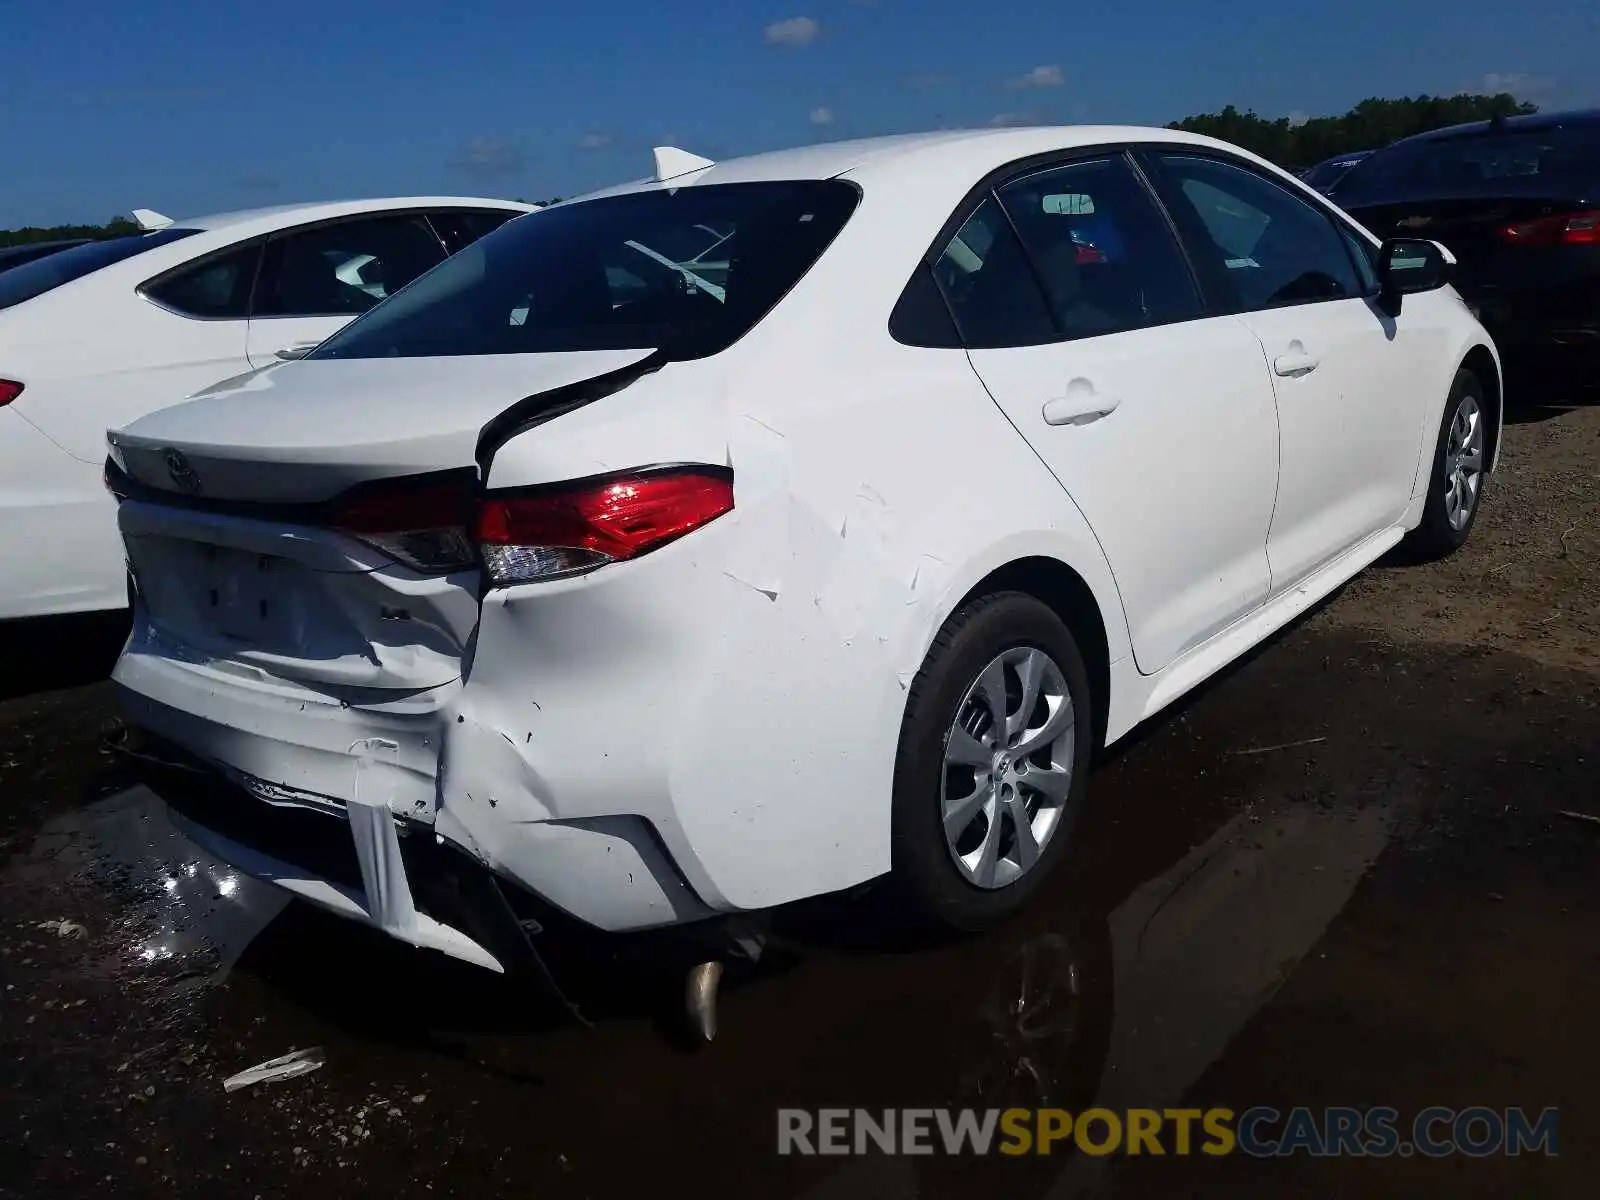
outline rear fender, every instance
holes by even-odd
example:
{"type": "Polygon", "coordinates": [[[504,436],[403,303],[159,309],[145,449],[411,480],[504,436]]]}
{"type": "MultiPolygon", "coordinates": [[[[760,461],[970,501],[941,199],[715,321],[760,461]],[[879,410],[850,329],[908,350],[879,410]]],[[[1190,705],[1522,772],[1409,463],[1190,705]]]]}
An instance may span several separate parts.
{"type": "MultiPolygon", "coordinates": [[[[618,829],[617,818],[642,818],[699,900],[716,910],[761,908],[852,886],[889,870],[893,769],[908,689],[941,625],[981,579],[1018,558],[1048,557],[1067,564],[1086,581],[1102,610],[1111,656],[1127,656],[1127,632],[1110,572],[1082,515],[1017,433],[998,415],[962,353],[877,345],[856,355],[819,355],[758,339],[724,360],[673,364],[619,393],[511,437],[492,457],[490,488],[525,486],[666,462],[722,463],[734,469],[735,509],[694,533],[644,557],[572,578],[490,591],[441,775],[440,828],[536,887],[541,867],[533,825],[618,829]]],[[[836,339],[797,327],[804,347],[836,339]]]]}
{"type": "Polygon", "coordinates": [[[698,362],[663,364],[653,356],[631,367],[521,401],[485,425],[478,442],[479,468],[489,490],[525,487],[668,463],[730,465],[728,444],[724,433],[722,383],[719,373],[698,362]]]}

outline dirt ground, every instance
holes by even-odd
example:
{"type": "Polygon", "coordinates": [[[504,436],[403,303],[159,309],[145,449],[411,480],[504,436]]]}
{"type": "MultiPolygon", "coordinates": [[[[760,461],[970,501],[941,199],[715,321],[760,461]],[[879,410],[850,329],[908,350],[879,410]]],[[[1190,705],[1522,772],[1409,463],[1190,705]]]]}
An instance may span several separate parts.
{"type": "Polygon", "coordinates": [[[718,1040],[692,1052],[660,1029],[655,982],[618,967],[590,1030],[561,1023],[502,982],[283,901],[183,842],[149,792],[131,787],[101,743],[115,722],[104,674],[119,642],[116,622],[70,622],[5,632],[0,758],[0,1196],[599,1197],[694,1186],[700,1195],[931,1197],[1000,1189],[1014,1196],[1591,1196],[1600,1162],[1600,892],[1600,610],[1600,407],[1521,406],[1470,545],[1441,565],[1383,563],[1107,756],[1069,866],[1021,920],[985,938],[898,954],[856,946],[845,916],[799,922],[783,952],[726,991],[718,1040]],[[1558,1156],[1334,1158],[793,1158],[775,1154],[778,1107],[1090,1104],[1118,1107],[1380,1105],[1560,1109],[1558,1156]],[[258,1061],[317,1046],[326,1064],[300,1079],[225,1094],[222,1079],[258,1061]]]}

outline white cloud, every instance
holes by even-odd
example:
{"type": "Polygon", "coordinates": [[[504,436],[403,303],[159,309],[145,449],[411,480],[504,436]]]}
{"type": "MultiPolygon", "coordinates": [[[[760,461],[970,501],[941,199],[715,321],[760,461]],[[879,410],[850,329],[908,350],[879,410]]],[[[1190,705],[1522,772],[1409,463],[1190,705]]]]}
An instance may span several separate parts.
{"type": "Polygon", "coordinates": [[[833,125],[837,117],[834,112],[829,106],[817,106],[810,111],[808,119],[811,124],[821,126],[833,125]]]}
{"type": "Polygon", "coordinates": [[[1518,72],[1500,73],[1492,72],[1484,75],[1479,82],[1479,86],[1483,92],[1494,94],[1505,92],[1518,96],[1534,95],[1551,91],[1555,86],[1555,81],[1548,77],[1518,72]]]}
{"type": "Polygon", "coordinates": [[[1015,88],[1051,88],[1063,86],[1065,82],[1064,70],[1058,65],[1038,65],[1022,75],[1012,78],[1008,83],[1015,88]]]}
{"type": "Polygon", "coordinates": [[[765,27],[764,34],[765,41],[770,44],[794,47],[804,47],[815,41],[821,32],[821,26],[815,19],[808,17],[796,17],[773,22],[765,27]]]}
{"type": "Polygon", "coordinates": [[[1297,128],[1304,125],[1311,119],[1309,114],[1302,110],[1297,109],[1287,113],[1287,119],[1291,128],[1297,128]]]}
{"type": "Polygon", "coordinates": [[[1037,123],[1038,118],[1035,112],[1004,112],[993,115],[986,124],[993,127],[1011,127],[1031,125],[1037,123]]]}
{"type": "Polygon", "coordinates": [[[525,165],[525,157],[521,148],[514,143],[504,139],[490,136],[472,138],[463,150],[452,162],[452,166],[468,174],[488,179],[513,175],[521,171],[525,165]]]}
{"type": "Polygon", "coordinates": [[[576,145],[579,150],[588,151],[595,151],[603,149],[611,145],[614,140],[613,134],[598,132],[589,132],[579,138],[576,145]]]}

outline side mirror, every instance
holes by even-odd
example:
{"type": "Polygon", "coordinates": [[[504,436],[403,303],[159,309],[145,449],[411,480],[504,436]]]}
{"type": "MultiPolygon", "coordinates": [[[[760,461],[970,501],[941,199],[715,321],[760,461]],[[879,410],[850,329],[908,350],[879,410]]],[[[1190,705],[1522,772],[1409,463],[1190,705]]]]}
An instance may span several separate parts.
{"type": "Polygon", "coordinates": [[[1448,284],[1457,260],[1451,251],[1440,243],[1424,239],[1394,238],[1384,242],[1380,251],[1379,272],[1382,298],[1397,314],[1402,296],[1436,290],[1448,284]]]}

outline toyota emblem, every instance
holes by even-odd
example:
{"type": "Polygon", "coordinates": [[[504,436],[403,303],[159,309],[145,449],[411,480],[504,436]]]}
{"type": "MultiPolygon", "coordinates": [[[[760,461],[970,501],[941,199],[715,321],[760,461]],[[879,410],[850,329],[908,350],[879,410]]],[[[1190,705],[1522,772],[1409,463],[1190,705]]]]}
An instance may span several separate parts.
{"type": "Polygon", "coordinates": [[[175,486],[181,491],[191,495],[199,493],[201,489],[200,479],[184,454],[176,449],[169,448],[164,453],[165,466],[175,486]]]}

